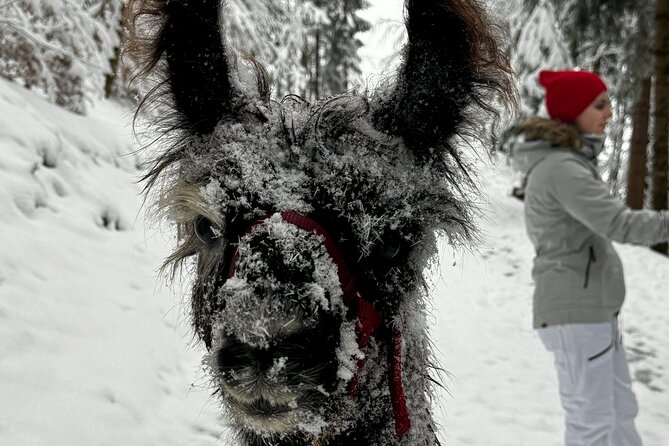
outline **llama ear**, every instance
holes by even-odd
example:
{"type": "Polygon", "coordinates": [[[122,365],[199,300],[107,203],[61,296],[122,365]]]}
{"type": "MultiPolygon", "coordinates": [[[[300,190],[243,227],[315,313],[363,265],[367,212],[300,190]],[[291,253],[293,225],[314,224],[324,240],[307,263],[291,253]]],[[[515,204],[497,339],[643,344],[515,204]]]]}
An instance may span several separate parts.
{"type": "Polygon", "coordinates": [[[243,98],[241,92],[237,91],[231,81],[232,67],[223,40],[220,0],[131,0],[128,5],[134,47],[139,47],[140,60],[143,64],[141,75],[156,71],[163,81],[156,94],[165,94],[175,112],[175,122],[171,123],[173,128],[180,128],[199,134],[210,133],[221,119],[235,114],[234,110],[243,98]],[[138,38],[135,25],[139,18],[144,16],[149,19],[149,26],[159,25],[158,33],[147,30],[145,38],[138,38]]]}
{"type": "Polygon", "coordinates": [[[495,34],[497,28],[490,23],[478,0],[406,0],[405,9],[408,40],[403,52],[404,57],[394,85],[389,92],[377,95],[373,102],[373,119],[375,127],[392,135],[402,137],[409,148],[419,155],[431,160],[434,155],[441,157],[447,152],[458,159],[455,150],[447,143],[453,135],[466,133],[473,120],[466,116],[470,105],[478,105],[488,112],[497,113],[487,100],[487,93],[495,92],[513,101],[513,90],[508,59],[500,49],[495,34]]]}

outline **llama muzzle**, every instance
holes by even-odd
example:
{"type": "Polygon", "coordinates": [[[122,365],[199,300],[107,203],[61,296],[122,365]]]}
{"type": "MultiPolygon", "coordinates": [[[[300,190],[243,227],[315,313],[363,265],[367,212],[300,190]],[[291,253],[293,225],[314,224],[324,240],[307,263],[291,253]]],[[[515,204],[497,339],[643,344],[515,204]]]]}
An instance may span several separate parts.
{"type": "MultiPolygon", "coordinates": [[[[300,229],[316,234],[320,237],[325,248],[335,264],[344,302],[348,310],[348,319],[354,321],[356,326],[357,340],[359,349],[363,351],[371,336],[375,335],[382,323],[384,317],[375,307],[358,292],[355,282],[355,278],[347,264],[335,241],[321,225],[307,216],[293,212],[282,212],[273,215],[285,222],[295,226],[300,229]]],[[[398,329],[392,329],[392,349],[390,353],[388,378],[394,417],[396,435],[401,438],[410,430],[411,423],[404,391],[402,373],[402,332],[398,329]]],[[[357,364],[357,370],[349,384],[349,395],[355,399],[358,380],[358,374],[364,365],[365,359],[358,359],[357,364]]],[[[236,250],[230,263],[229,278],[234,278],[239,258],[239,250],[236,250]]],[[[249,234],[259,225],[271,217],[267,216],[257,219],[246,228],[245,234],[249,234]]]]}

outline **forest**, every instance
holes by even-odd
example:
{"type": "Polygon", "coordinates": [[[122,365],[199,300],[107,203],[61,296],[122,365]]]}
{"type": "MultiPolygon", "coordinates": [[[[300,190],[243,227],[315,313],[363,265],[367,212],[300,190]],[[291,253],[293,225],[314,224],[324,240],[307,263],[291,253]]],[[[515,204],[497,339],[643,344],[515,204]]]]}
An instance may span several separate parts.
{"type": "MultiPolygon", "coordinates": [[[[613,192],[625,200],[630,208],[667,209],[669,130],[669,0],[500,0],[488,1],[491,14],[498,18],[500,39],[504,39],[515,74],[515,81],[519,95],[519,108],[500,122],[489,123],[491,150],[507,152],[516,140],[516,127],[530,116],[543,113],[543,93],[537,82],[537,74],[542,69],[573,68],[596,71],[607,81],[613,100],[613,113],[601,169],[613,192]]],[[[136,68],[124,45],[128,32],[123,16],[125,0],[0,0],[0,75],[75,113],[84,114],[97,98],[110,98],[137,103],[152,86],[131,82],[136,68]]],[[[229,30],[228,39],[237,51],[261,63],[271,75],[273,97],[296,94],[308,100],[366,87],[369,74],[361,71],[361,36],[373,26],[359,14],[370,5],[367,0],[273,0],[261,3],[250,0],[229,0],[224,18],[229,30]]],[[[394,43],[395,51],[386,61],[390,68],[399,59],[405,30],[395,22],[376,24],[383,39],[394,43]]],[[[667,253],[666,244],[655,249],[667,253]]]]}

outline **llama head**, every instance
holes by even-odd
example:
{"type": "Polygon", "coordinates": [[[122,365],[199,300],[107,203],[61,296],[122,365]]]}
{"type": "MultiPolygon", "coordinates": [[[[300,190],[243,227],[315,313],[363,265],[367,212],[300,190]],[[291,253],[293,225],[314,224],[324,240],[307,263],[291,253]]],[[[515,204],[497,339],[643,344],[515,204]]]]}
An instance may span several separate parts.
{"type": "MultiPolygon", "coordinates": [[[[490,110],[484,99],[487,90],[511,93],[503,59],[477,2],[464,0],[407,1],[409,39],[403,64],[393,84],[371,95],[346,94],[310,104],[291,95],[280,102],[269,100],[265,73],[254,61],[250,64],[259,88],[247,89],[220,38],[219,0],[133,0],[136,16],[161,17],[144,68],[163,74],[162,88],[173,109],[166,134],[176,136],[147,175],[149,187],[158,192],[158,205],[176,225],[179,245],[167,262],[176,265],[193,258],[192,320],[196,333],[210,351],[206,362],[235,427],[248,444],[310,444],[313,440],[345,436],[357,444],[374,444],[372,436],[387,436],[387,426],[394,422],[398,438],[407,433],[401,367],[409,372],[412,416],[426,418],[429,413],[429,354],[424,327],[410,316],[422,306],[425,266],[436,252],[435,237],[438,232],[457,242],[467,241],[471,229],[470,208],[462,191],[470,180],[451,138],[468,129],[468,107],[474,102],[490,110]]],[[[425,432],[432,429],[429,419],[406,444],[433,444],[425,432]]]]}
{"type": "MultiPolygon", "coordinates": [[[[383,317],[383,324],[375,329],[375,341],[387,355],[392,326],[401,322],[399,315],[403,301],[415,299],[423,280],[422,271],[435,249],[434,230],[442,230],[454,240],[464,239],[469,228],[467,208],[436,163],[420,161],[402,141],[374,130],[367,100],[344,95],[312,106],[292,101],[255,105],[258,115],[244,115],[242,121],[221,122],[209,136],[193,135],[181,141],[179,160],[173,165],[159,202],[178,225],[181,242],[171,261],[195,256],[196,262],[192,301],[195,330],[211,351],[208,363],[234,423],[262,435],[291,434],[307,435],[309,427],[327,431],[344,426],[343,421],[353,422],[351,387],[359,372],[359,361],[365,357],[359,341],[362,335],[357,310],[362,301],[383,317]]],[[[385,356],[367,367],[388,368],[385,356]]]]}

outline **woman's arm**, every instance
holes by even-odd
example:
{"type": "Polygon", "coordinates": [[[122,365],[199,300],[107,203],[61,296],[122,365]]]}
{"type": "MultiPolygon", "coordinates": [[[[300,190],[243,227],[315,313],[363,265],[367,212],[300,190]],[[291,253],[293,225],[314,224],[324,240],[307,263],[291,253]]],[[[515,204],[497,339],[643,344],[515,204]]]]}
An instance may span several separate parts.
{"type": "Polygon", "coordinates": [[[564,158],[554,166],[547,178],[551,192],[568,213],[595,233],[618,242],[651,245],[669,240],[669,212],[665,211],[639,210],[632,210],[628,208],[617,198],[612,195],[604,182],[594,176],[592,171],[578,160],[571,158],[564,158]]]}

